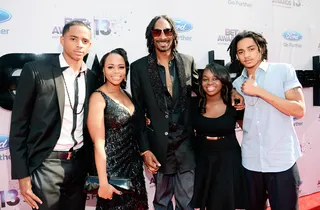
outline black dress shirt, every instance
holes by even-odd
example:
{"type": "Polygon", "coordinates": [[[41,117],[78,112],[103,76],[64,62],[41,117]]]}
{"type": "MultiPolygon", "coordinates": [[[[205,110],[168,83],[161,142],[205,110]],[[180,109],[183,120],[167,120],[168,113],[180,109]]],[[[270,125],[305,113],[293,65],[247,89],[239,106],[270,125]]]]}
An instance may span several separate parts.
{"type": "Polygon", "coordinates": [[[179,171],[181,165],[184,161],[179,154],[179,153],[183,152],[187,149],[185,144],[183,144],[188,137],[185,127],[184,117],[180,115],[183,110],[178,110],[174,109],[176,103],[179,98],[180,94],[180,84],[178,72],[177,73],[175,58],[169,62],[169,72],[171,77],[172,85],[172,97],[167,89],[166,80],[166,76],[165,67],[159,64],[158,65],[158,70],[160,74],[160,77],[164,87],[164,96],[168,111],[169,127],[168,137],[167,162],[164,171],[165,174],[171,174],[175,173],[179,171]]]}

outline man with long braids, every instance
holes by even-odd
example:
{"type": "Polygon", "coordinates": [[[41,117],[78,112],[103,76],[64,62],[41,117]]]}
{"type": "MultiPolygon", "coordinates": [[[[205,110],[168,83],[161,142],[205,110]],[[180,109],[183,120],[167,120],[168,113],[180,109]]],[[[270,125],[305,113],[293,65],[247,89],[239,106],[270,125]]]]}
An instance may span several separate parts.
{"type": "Polygon", "coordinates": [[[292,121],[294,117],[300,118],[304,116],[305,112],[305,103],[301,85],[298,80],[294,69],[292,65],[283,63],[271,63],[267,62],[267,41],[262,35],[251,31],[244,31],[235,36],[228,49],[230,53],[231,62],[239,61],[242,69],[242,74],[233,82],[233,86],[244,96],[246,105],[243,123],[242,158],[242,163],[245,169],[245,175],[248,188],[249,198],[249,210],[263,210],[268,197],[272,210],[291,210],[298,209],[298,196],[300,180],[299,173],[296,161],[301,155],[299,143],[292,121]]]}
{"type": "Polygon", "coordinates": [[[144,160],[147,170],[154,175],[156,186],[156,190],[154,200],[154,206],[156,210],[161,209],[173,209],[171,199],[174,194],[175,197],[177,209],[192,209],[189,205],[193,192],[195,162],[193,149],[191,143],[192,130],[188,121],[188,106],[191,95],[191,86],[197,87],[198,74],[195,66],[194,59],[190,56],[183,54],[177,52],[177,32],[174,26],[172,19],[165,15],[161,15],[152,19],[146,30],[146,36],[149,55],[142,58],[131,64],[131,88],[133,100],[139,120],[138,131],[139,148],[144,160]],[[150,124],[146,125],[145,115],[150,120],[150,124]]]}

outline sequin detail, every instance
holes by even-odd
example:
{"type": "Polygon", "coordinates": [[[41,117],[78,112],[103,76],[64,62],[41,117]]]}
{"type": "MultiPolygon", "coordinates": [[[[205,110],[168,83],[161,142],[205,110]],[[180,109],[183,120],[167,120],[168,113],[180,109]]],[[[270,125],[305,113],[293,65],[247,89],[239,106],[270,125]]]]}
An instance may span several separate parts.
{"type": "Polygon", "coordinates": [[[109,177],[123,177],[132,179],[134,193],[132,194],[114,195],[112,200],[106,200],[98,197],[97,206],[97,210],[138,210],[143,210],[148,209],[148,205],[147,196],[143,171],[143,162],[139,151],[137,142],[133,137],[133,120],[136,115],[131,116],[128,110],[124,107],[117,103],[103,92],[96,90],[96,92],[100,92],[106,101],[106,107],[104,111],[105,119],[105,151],[107,155],[107,173],[109,177]]]}

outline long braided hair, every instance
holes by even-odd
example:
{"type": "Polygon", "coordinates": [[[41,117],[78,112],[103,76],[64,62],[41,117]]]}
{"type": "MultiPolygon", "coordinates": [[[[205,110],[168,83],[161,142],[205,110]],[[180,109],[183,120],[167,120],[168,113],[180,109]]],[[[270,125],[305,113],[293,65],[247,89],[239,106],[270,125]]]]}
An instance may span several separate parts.
{"type": "Polygon", "coordinates": [[[261,59],[263,60],[267,60],[268,58],[267,42],[265,38],[259,33],[258,33],[251,31],[243,31],[236,35],[234,38],[231,42],[227,50],[229,51],[229,54],[231,59],[231,63],[236,62],[238,62],[240,66],[240,70],[244,68],[243,64],[241,64],[237,58],[237,45],[239,41],[245,38],[252,38],[257,45],[258,47],[259,52],[262,51],[262,55],[261,59]]]}
{"type": "Polygon", "coordinates": [[[150,21],[150,22],[146,29],[145,36],[145,37],[147,40],[147,45],[148,51],[149,53],[153,53],[155,49],[154,46],[154,42],[152,34],[152,30],[154,29],[154,26],[159,19],[165,19],[170,25],[172,30],[173,36],[172,48],[172,52],[175,53],[177,49],[176,50],[178,43],[178,33],[173,20],[168,16],[166,15],[160,15],[155,17],[150,21]]]}

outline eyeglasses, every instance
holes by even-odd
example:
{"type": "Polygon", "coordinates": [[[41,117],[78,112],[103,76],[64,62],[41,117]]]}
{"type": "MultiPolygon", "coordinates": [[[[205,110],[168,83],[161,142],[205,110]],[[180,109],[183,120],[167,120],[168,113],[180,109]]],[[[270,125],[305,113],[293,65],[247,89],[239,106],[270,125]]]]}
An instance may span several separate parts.
{"type": "Polygon", "coordinates": [[[164,30],[158,29],[152,29],[152,35],[153,37],[157,37],[161,36],[162,32],[164,32],[165,36],[172,36],[173,34],[173,33],[172,29],[167,28],[169,29],[162,29],[164,30]]]}

